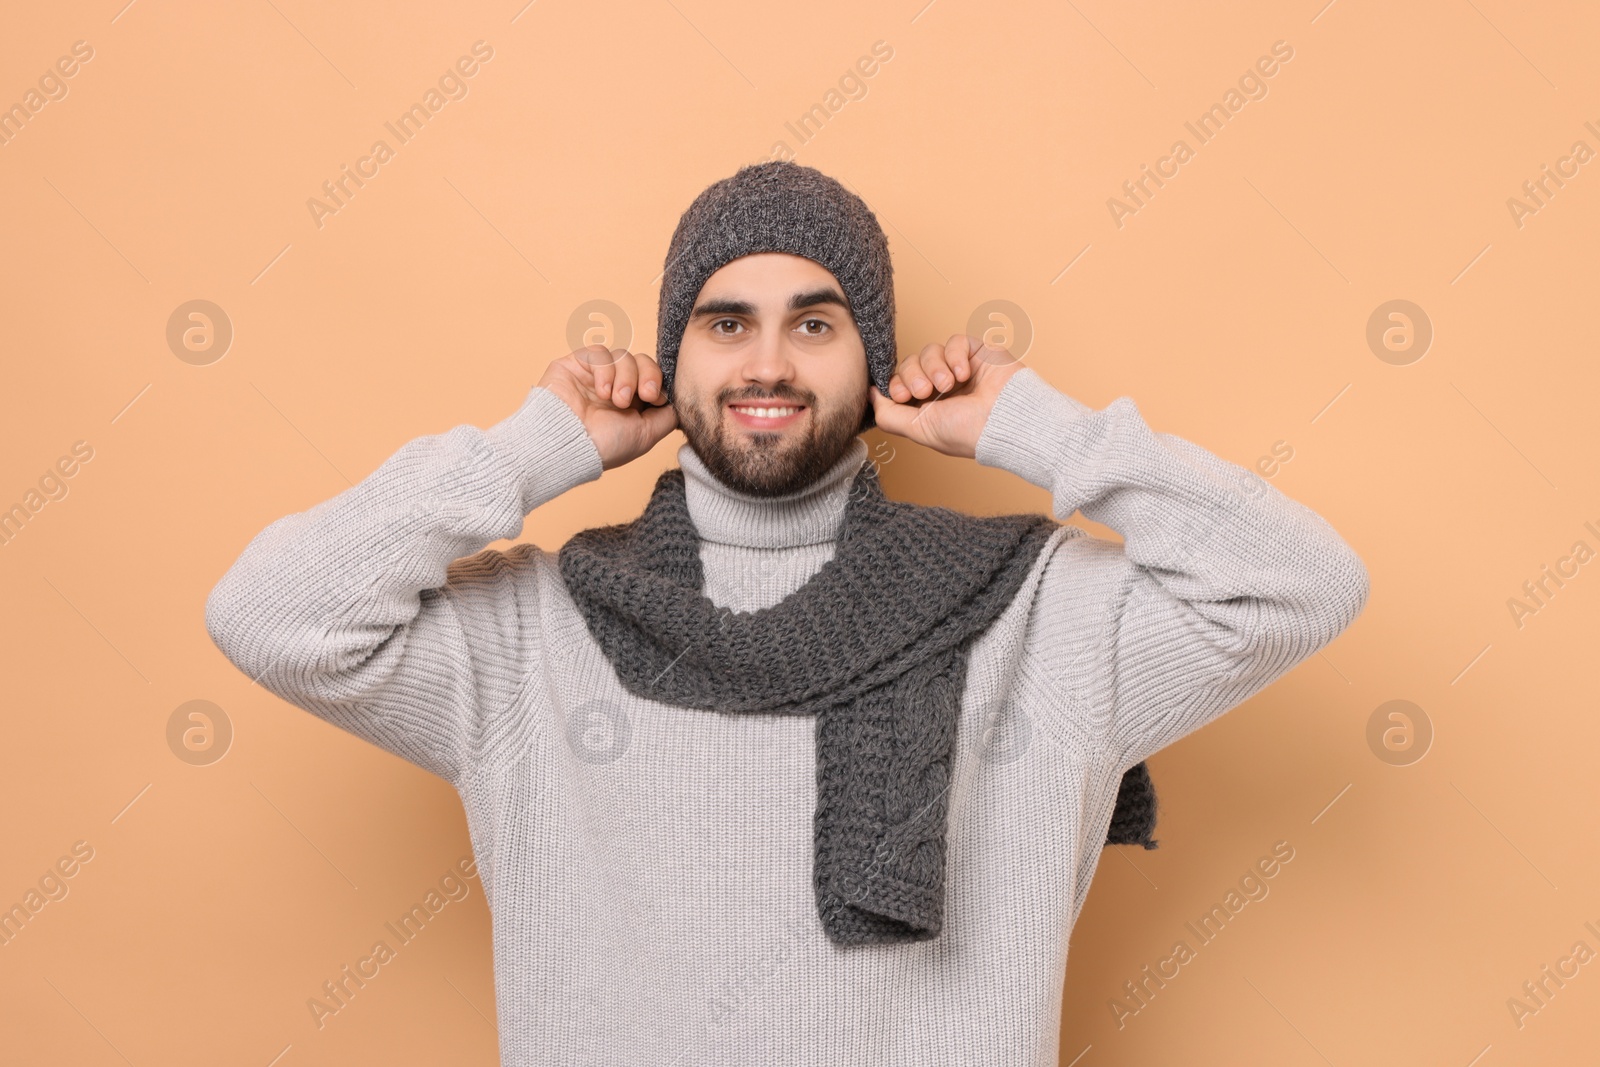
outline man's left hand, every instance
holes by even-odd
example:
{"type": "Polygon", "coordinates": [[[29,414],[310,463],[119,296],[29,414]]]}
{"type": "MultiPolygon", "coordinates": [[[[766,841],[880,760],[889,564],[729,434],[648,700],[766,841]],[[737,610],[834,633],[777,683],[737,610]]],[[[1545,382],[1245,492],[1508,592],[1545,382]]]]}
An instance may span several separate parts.
{"type": "Polygon", "coordinates": [[[993,405],[1004,385],[1024,364],[1004,349],[986,345],[978,338],[967,335],[953,335],[945,344],[929,343],[919,354],[902,359],[889,382],[890,398],[885,398],[874,385],[867,386],[877,427],[952,456],[974,458],[976,446],[993,405]]]}

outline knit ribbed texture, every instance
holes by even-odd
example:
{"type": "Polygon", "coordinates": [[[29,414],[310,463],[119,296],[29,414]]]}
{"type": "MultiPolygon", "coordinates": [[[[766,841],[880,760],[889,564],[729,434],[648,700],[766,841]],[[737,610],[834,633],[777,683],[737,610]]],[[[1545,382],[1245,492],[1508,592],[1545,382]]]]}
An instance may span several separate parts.
{"type": "MultiPolygon", "coordinates": [[[[505,1065],[930,1065],[1055,1066],[1068,939],[1101,856],[1123,771],[1243,702],[1342,632],[1367,603],[1363,564],[1324,520],[1250,473],[1174,436],[1152,432],[1128,397],[1091,411],[1024,368],[1005,384],[978,444],[977,459],[1048,488],[1057,520],[1081,512],[1124,535],[1122,545],[1065,525],[1054,534],[1006,611],[972,645],[950,771],[945,929],[936,940],[901,945],[837,946],[819,925],[810,881],[816,801],[814,720],[787,714],[721,714],[641,699],[623,688],[562,583],[555,554],[530,543],[489,551],[491,541],[518,536],[526,511],[602,474],[601,458],[569,407],[543,387],[487,431],[465,425],[410,441],[354,487],[260,531],[206,601],[206,627],[228,659],[274,694],[451,782],[460,794],[494,924],[495,999],[505,1065]]],[[[783,529],[837,530],[851,456],[807,491],[772,503],[719,490],[680,449],[708,597],[737,611],[773,604],[805,583],[833,552],[827,541],[786,540],[783,529]]]]}
{"type": "Polygon", "coordinates": [[[1043,514],[973,517],[954,510],[886,499],[873,464],[863,462],[853,477],[831,561],[782,603],[748,613],[719,608],[702,593],[703,569],[680,468],[663,471],[640,518],[581,531],[560,548],[557,559],[568,589],[626,689],[639,696],[709,711],[816,715],[818,803],[813,878],[820,920],[838,944],[904,943],[937,937],[943,925],[949,766],[970,642],[1008,605],[1058,524],[1043,514]]]}
{"type": "MultiPolygon", "coordinates": [[[[870,380],[885,398],[896,366],[893,267],[886,236],[868,205],[837,180],[814,168],[791,161],[778,160],[746,165],[703,190],[679,218],[666,254],[658,303],[658,362],[663,374],[663,395],[673,399],[678,350],[695,301],[707,278],[726,263],[746,255],[776,252],[807,257],[830,271],[841,286],[863,344],[870,380]]],[[[874,409],[868,405],[862,427],[875,426],[874,409]]]]}

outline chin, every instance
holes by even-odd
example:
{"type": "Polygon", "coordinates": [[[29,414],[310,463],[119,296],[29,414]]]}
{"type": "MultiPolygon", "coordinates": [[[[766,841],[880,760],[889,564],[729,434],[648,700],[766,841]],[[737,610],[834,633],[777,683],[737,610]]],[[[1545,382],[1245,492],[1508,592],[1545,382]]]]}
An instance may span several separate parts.
{"type": "Polygon", "coordinates": [[[807,404],[788,425],[766,430],[741,423],[729,404],[711,405],[688,404],[679,409],[679,425],[691,447],[720,482],[732,490],[759,497],[785,496],[800,490],[816,481],[835,464],[864,429],[872,424],[870,402],[863,397],[863,410],[819,408],[807,404]]]}

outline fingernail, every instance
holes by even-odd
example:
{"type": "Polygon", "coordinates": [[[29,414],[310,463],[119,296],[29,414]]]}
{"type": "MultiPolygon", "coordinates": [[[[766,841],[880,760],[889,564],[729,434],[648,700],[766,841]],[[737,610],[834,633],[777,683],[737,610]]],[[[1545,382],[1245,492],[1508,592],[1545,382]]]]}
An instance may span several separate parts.
{"type": "Polygon", "coordinates": [[[631,388],[627,386],[622,386],[618,391],[617,395],[620,400],[625,401],[629,399],[631,388]]]}

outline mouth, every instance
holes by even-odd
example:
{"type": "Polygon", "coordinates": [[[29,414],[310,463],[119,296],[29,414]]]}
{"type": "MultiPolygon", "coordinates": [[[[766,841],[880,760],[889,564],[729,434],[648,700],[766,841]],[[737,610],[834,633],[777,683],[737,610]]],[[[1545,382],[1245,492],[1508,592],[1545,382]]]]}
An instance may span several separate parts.
{"type": "Polygon", "coordinates": [[[738,424],[754,429],[781,429],[792,425],[804,415],[807,408],[803,405],[773,401],[756,403],[748,402],[735,402],[727,406],[738,424]]]}

